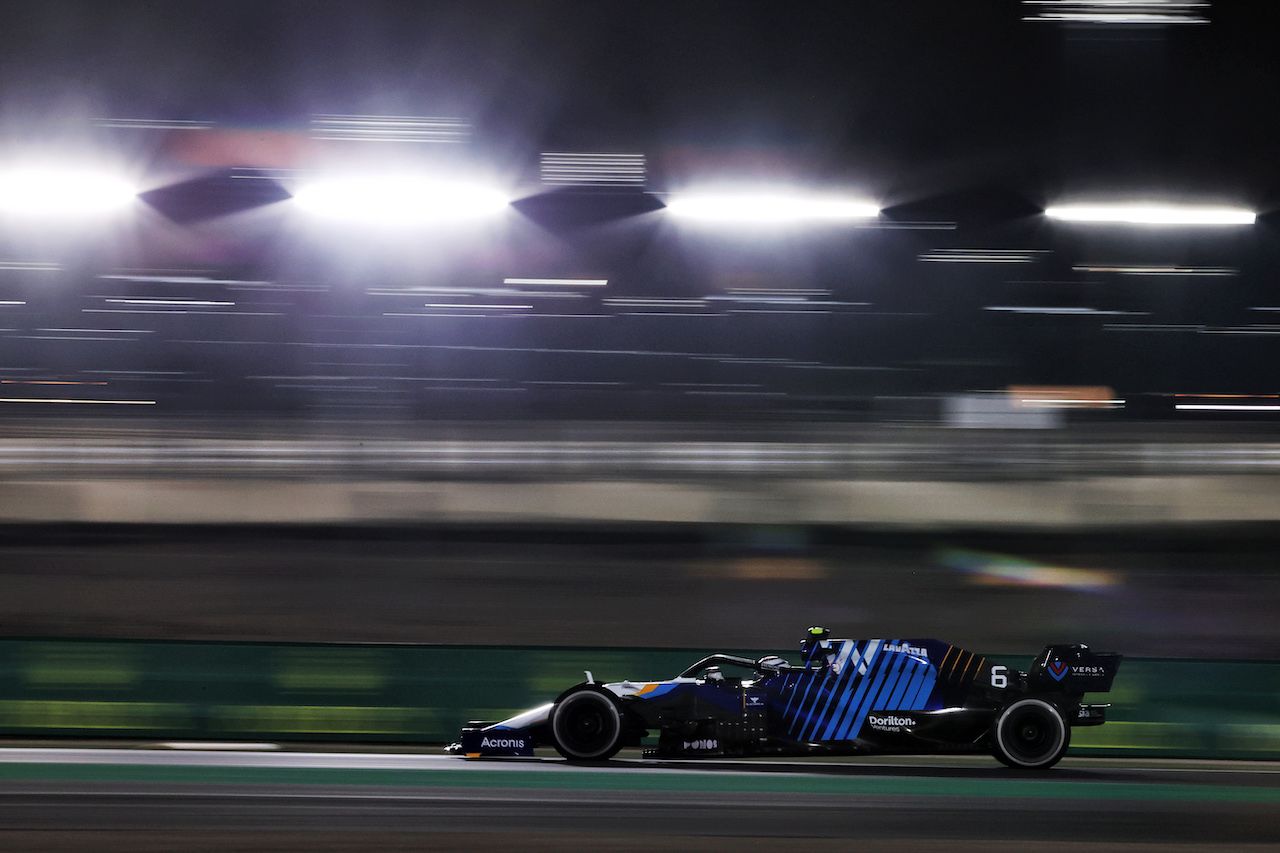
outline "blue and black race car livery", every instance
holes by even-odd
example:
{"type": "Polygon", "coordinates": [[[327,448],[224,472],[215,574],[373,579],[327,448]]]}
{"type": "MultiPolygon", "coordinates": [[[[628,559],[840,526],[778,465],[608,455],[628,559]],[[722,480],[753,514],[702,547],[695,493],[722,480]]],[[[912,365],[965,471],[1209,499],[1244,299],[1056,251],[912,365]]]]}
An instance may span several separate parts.
{"type": "Polygon", "coordinates": [[[802,642],[799,664],[774,655],[755,659],[719,653],[704,657],[671,680],[599,683],[592,678],[563,692],[556,700],[503,721],[470,723],[449,751],[469,757],[529,756],[537,746],[550,745],[571,761],[604,760],[656,731],[658,745],[645,756],[675,758],[774,755],[989,752],[1012,768],[1046,768],[1057,762],[1069,747],[1071,727],[1103,724],[1106,705],[1083,703],[1083,694],[1109,691],[1122,657],[1116,654],[1092,652],[1084,645],[1049,645],[1023,673],[966,650],[934,639],[830,639],[826,629],[813,628],[802,642]]]}

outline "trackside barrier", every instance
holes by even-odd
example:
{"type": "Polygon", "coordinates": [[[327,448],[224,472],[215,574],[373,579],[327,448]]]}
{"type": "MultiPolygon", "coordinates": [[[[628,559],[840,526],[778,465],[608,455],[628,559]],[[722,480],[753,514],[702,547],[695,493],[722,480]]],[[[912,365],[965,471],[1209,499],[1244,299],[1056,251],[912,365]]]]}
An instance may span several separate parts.
{"type": "MultiPolygon", "coordinates": [[[[463,721],[499,718],[549,700],[591,671],[598,680],[671,678],[708,649],[358,645],[0,639],[0,736],[108,737],[158,739],[442,743],[454,740],[463,721]]],[[[1213,758],[1280,759],[1280,661],[1125,659],[1111,694],[1093,698],[1113,703],[1106,726],[1073,730],[1073,754],[1213,758]]],[[[1025,669],[1030,658],[1000,657],[1001,663],[1025,669]]],[[[728,650],[753,657],[777,650],[728,650]]]]}

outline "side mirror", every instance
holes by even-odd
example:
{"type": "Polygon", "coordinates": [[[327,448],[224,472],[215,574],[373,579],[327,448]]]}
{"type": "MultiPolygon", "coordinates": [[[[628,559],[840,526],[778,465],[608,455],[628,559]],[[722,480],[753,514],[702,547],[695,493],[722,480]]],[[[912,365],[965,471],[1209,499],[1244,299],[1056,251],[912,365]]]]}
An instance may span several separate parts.
{"type": "Polygon", "coordinates": [[[757,660],[755,666],[758,671],[764,673],[776,673],[786,669],[790,669],[791,665],[788,661],[781,657],[776,655],[767,655],[757,660]]]}

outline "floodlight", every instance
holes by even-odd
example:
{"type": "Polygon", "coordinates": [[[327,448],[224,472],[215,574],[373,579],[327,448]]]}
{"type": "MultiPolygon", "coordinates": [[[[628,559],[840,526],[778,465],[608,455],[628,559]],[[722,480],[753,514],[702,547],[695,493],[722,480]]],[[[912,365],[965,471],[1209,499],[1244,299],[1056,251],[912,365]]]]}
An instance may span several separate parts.
{"type": "Polygon", "coordinates": [[[0,170],[0,213],[16,216],[39,218],[75,218],[105,215],[121,209],[131,203],[138,190],[121,176],[94,169],[51,166],[16,166],[0,170]]]}
{"type": "Polygon", "coordinates": [[[320,177],[299,187],[293,192],[293,201],[301,210],[321,218],[351,223],[360,223],[385,227],[412,227],[418,225],[477,219],[499,213],[510,204],[507,196],[493,187],[420,175],[374,174],[320,177]]]}
{"type": "Polygon", "coordinates": [[[1132,204],[1081,204],[1054,206],[1046,209],[1044,214],[1050,218],[1075,222],[1146,225],[1161,225],[1180,226],[1189,225],[1212,226],[1249,225],[1255,222],[1256,214],[1248,210],[1218,206],[1183,206],[1136,203],[1132,204]]]}
{"type": "Polygon", "coordinates": [[[666,209],[668,213],[679,218],[710,223],[775,225],[779,224],[833,222],[874,219],[880,214],[879,205],[867,200],[828,195],[809,195],[785,192],[722,192],[676,194],[667,202],[666,209]]]}

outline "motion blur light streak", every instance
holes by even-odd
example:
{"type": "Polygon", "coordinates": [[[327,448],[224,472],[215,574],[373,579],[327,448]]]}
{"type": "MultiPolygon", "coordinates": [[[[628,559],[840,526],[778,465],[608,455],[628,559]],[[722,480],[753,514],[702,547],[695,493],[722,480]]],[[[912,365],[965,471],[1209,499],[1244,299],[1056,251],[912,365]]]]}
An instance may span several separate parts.
{"type": "Polygon", "coordinates": [[[91,385],[104,386],[108,384],[106,381],[80,381],[58,380],[25,380],[6,379],[0,380],[0,384],[48,385],[91,385]]]}
{"type": "Polygon", "coordinates": [[[105,333],[124,333],[129,334],[138,333],[151,334],[156,330],[132,329],[96,329],[74,328],[42,328],[37,331],[52,332],[70,332],[77,333],[82,332],[105,333]]]}
{"type": "Polygon", "coordinates": [[[1023,0],[1024,7],[1030,14],[1024,17],[1024,21],[1107,26],[1125,26],[1189,24],[1205,24],[1209,21],[1200,13],[1208,9],[1209,3],[1202,0],[1023,0]]]}
{"type": "Polygon", "coordinates": [[[754,288],[729,288],[728,293],[733,295],[733,298],[745,298],[760,295],[794,296],[798,297],[809,296],[829,296],[832,292],[828,289],[779,287],[758,287],[754,288]]]}
{"type": "Polygon", "coordinates": [[[318,178],[302,185],[293,194],[293,204],[307,213],[323,219],[393,228],[401,228],[479,219],[500,213],[508,206],[509,200],[505,194],[489,186],[441,179],[420,175],[369,174],[371,175],[318,178]]]}
{"type": "Polygon", "coordinates": [[[1105,310],[1088,307],[1028,306],[985,306],[983,310],[1020,314],[1075,315],[1144,315],[1150,312],[1134,312],[1114,310],[1105,310]]]}
{"type": "Polygon", "coordinates": [[[51,166],[26,166],[0,170],[0,213],[16,216],[45,219],[93,217],[117,212],[130,204],[136,196],[137,189],[120,176],[97,170],[51,166]]]}
{"type": "Polygon", "coordinates": [[[151,119],[125,118],[107,118],[95,119],[93,123],[98,127],[120,129],[153,130],[206,130],[214,127],[214,122],[208,121],[151,119]]]}
{"type": "Polygon", "coordinates": [[[0,403],[34,403],[57,404],[94,404],[117,405],[157,405],[155,400],[110,400],[88,399],[40,398],[0,398],[0,403]]]}
{"type": "Polygon", "coordinates": [[[256,312],[234,311],[215,311],[176,309],[95,309],[87,308],[81,309],[82,313],[119,313],[142,314],[193,314],[198,315],[205,314],[219,316],[284,316],[284,312],[256,312]]]}
{"type": "Polygon", "coordinates": [[[462,309],[531,309],[535,306],[529,305],[501,304],[479,304],[457,303],[428,303],[423,306],[427,308],[462,309]]]}
{"type": "Polygon", "coordinates": [[[833,222],[874,219],[880,215],[879,204],[864,200],[822,195],[806,195],[784,192],[723,192],[677,194],[667,202],[666,209],[671,215],[681,219],[712,223],[769,225],[828,221],[833,222]]]}
{"type": "Polygon", "coordinates": [[[236,279],[222,279],[191,275],[141,275],[119,274],[98,275],[98,279],[144,282],[190,284],[215,284],[238,285],[268,285],[273,283],[264,281],[244,281],[236,279]]]}
{"type": "Polygon", "coordinates": [[[144,371],[136,370],[85,370],[81,372],[92,374],[126,375],[131,376],[139,375],[152,376],[177,376],[188,375],[191,371],[158,371],[148,370],[144,371]]]}
{"type": "Polygon", "coordinates": [[[534,298],[545,299],[588,299],[587,294],[574,292],[558,291],[542,291],[524,290],[517,287],[510,288],[494,287],[440,287],[423,286],[419,287],[395,288],[386,289],[371,288],[366,291],[368,296],[399,297],[411,296],[416,298],[423,295],[445,297],[474,296],[519,298],[524,299],[534,298]]]}
{"type": "Polygon", "coordinates": [[[1086,398],[1053,398],[1022,398],[1018,400],[1018,404],[1030,407],[1061,408],[1095,408],[1100,407],[1111,408],[1123,406],[1125,400],[1120,398],[1101,400],[1097,400],[1086,398]]]}
{"type": "Polygon", "coordinates": [[[1244,327],[1223,327],[1217,328],[1203,327],[1198,331],[1203,334],[1228,335],[1273,335],[1280,334],[1280,326],[1270,325],[1252,325],[1244,327]]]}
{"type": "Polygon", "coordinates": [[[706,307],[708,300],[697,298],[667,298],[617,297],[602,300],[603,304],[613,306],[638,307],[684,307],[697,308],[706,307]]]}
{"type": "Polygon", "coordinates": [[[200,749],[200,751],[252,752],[264,751],[264,749],[280,749],[280,743],[253,743],[221,742],[221,740],[170,740],[171,742],[161,743],[160,747],[167,749],[200,749]]]}
{"type": "Polygon", "coordinates": [[[556,186],[640,186],[646,181],[646,159],[643,154],[577,153],[548,152],[541,155],[541,175],[544,184],[556,186]]]}
{"type": "Polygon", "coordinates": [[[373,116],[348,115],[318,115],[311,120],[311,138],[329,141],[461,143],[469,141],[471,129],[470,124],[460,118],[444,117],[373,116]]]}
{"type": "Polygon", "coordinates": [[[1106,386],[1010,386],[1006,393],[1015,405],[1031,408],[1115,408],[1125,405],[1125,400],[1116,396],[1111,388],[1106,386]]]}
{"type": "Polygon", "coordinates": [[[1027,250],[954,248],[956,249],[939,249],[920,255],[918,259],[923,262],[966,263],[1016,263],[1020,264],[1031,263],[1049,253],[1045,250],[1027,250]]]}
{"type": "Polygon", "coordinates": [[[30,340],[54,340],[77,341],[129,341],[138,340],[135,338],[120,338],[77,336],[56,336],[46,335],[42,336],[30,335],[13,335],[8,336],[15,339],[30,340]]]}
{"type": "Polygon", "coordinates": [[[1102,593],[1123,583],[1114,572],[1049,566],[1017,557],[949,547],[939,552],[937,558],[941,564],[970,575],[973,583],[982,585],[1047,587],[1094,593],[1102,593]]]}
{"type": "Polygon", "coordinates": [[[1093,266],[1078,265],[1071,268],[1075,271],[1080,272],[1103,273],[1114,273],[1128,275],[1200,276],[1233,276],[1238,274],[1239,270],[1232,267],[1190,266],[1147,266],[1115,265],[1093,266]]]}
{"type": "Polygon", "coordinates": [[[104,302],[111,303],[138,305],[171,305],[204,307],[213,306],[231,306],[237,304],[233,302],[174,299],[125,299],[107,298],[104,302]]]}
{"type": "Polygon", "coordinates": [[[1238,208],[1205,206],[1171,206],[1148,204],[1076,204],[1049,207],[1044,211],[1047,217],[1064,221],[1091,223],[1129,224],[1142,225],[1195,225],[1212,226],[1251,225],[1257,220],[1254,212],[1238,208]]]}
{"type": "Polygon", "coordinates": [[[563,286],[579,286],[602,287],[607,286],[608,279],[576,279],[566,278],[562,279],[552,278],[504,278],[502,283],[516,285],[563,286]]]}
{"type": "Polygon", "coordinates": [[[1255,412],[1268,411],[1280,411],[1280,405],[1236,404],[1176,404],[1176,410],[1196,411],[1251,411],[1255,412]]]}
{"type": "Polygon", "coordinates": [[[1152,324],[1130,323],[1113,323],[1103,325],[1104,330],[1121,331],[1164,331],[1187,332],[1199,332],[1204,330],[1205,326],[1201,324],[1152,324]]]}
{"type": "Polygon", "coordinates": [[[0,261],[0,270],[7,271],[58,271],[65,268],[62,264],[51,262],[32,262],[10,261],[0,261]]]}

